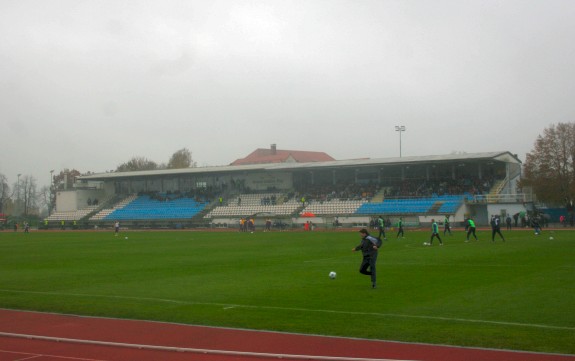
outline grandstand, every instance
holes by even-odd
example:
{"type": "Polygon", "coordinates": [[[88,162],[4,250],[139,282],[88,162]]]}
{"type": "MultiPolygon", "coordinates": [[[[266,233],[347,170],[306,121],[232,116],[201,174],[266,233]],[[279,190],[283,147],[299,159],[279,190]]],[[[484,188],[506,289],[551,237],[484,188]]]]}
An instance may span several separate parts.
{"type": "Polygon", "coordinates": [[[307,221],[302,215],[313,215],[315,224],[327,227],[337,217],[351,225],[369,223],[375,216],[384,215],[393,218],[403,217],[407,224],[425,223],[430,217],[447,214],[452,215],[454,222],[461,222],[468,216],[473,216],[478,224],[486,224],[490,214],[517,213],[532,201],[516,191],[516,185],[520,177],[521,162],[510,152],[493,152],[455,155],[330,161],[272,163],[130,172],[112,172],[82,176],[76,184],[74,197],[58,192],[57,209],[66,209],[66,212],[56,212],[46,219],[50,222],[77,220],[88,226],[109,226],[117,220],[128,226],[170,226],[177,223],[185,227],[210,227],[216,224],[236,224],[240,217],[255,217],[258,223],[269,217],[296,227],[307,221]],[[83,207],[88,195],[108,200],[98,207],[83,207]]]}

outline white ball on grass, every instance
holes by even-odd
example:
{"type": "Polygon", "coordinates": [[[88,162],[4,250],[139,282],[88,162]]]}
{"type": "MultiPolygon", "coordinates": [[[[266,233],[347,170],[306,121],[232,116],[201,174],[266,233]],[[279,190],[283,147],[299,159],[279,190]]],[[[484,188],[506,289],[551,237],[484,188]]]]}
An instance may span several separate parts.
{"type": "Polygon", "coordinates": [[[332,271],[329,273],[330,280],[331,279],[335,279],[337,276],[336,272],[332,271]]]}

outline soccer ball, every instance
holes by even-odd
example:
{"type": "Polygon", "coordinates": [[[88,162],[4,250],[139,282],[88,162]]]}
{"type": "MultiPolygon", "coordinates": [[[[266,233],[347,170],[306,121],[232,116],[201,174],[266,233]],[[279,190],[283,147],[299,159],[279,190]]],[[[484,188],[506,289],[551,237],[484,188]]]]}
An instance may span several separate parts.
{"type": "Polygon", "coordinates": [[[125,239],[127,240],[128,238],[126,235],[125,239]]]}
{"type": "Polygon", "coordinates": [[[337,275],[336,272],[332,271],[329,273],[330,280],[331,279],[335,279],[337,275]]]}
{"type": "Polygon", "coordinates": [[[548,238],[551,240],[555,239],[551,236],[551,237],[548,238]]]}
{"type": "Polygon", "coordinates": [[[425,246],[429,245],[429,243],[425,242],[422,244],[425,246]]]}

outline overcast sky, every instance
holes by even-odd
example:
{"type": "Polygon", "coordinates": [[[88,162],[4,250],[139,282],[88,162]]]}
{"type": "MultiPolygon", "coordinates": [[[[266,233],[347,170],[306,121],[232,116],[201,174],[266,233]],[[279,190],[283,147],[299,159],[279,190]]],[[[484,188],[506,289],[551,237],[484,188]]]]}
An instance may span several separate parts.
{"type": "Polygon", "coordinates": [[[523,161],[540,133],[552,124],[575,121],[575,0],[418,0],[292,0],[202,0],[123,1],[119,0],[1,0],[0,5],[0,111],[1,151],[0,171],[13,185],[18,173],[35,176],[40,187],[49,183],[51,169],[75,168],[81,172],[106,172],[138,155],[162,164],[178,149],[188,148],[199,166],[226,165],[256,149],[276,144],[279,149],[323,151],[337,159],[399,157],[399,135],[394,126],[403,124],[402,152],[405,157],[463,152],[511,151],[523,161]]]}

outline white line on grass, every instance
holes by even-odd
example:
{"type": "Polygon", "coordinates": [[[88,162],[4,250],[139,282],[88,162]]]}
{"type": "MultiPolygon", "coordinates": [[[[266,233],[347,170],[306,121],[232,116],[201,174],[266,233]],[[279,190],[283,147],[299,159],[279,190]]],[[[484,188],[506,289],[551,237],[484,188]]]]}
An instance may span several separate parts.
{"type": "MultiPolygon", "coordinates": [[[[346,261],[345,262],[341,262],[342,259],[343,261],[344,257],[333,257],[331,258],[316,259],[304,261],[304,263],[321,263],[329,261],[330,262],[335,260],[339,260],[340,262],[336,262],[339,263],[352,263],[352,260],[349,260],[349,258],[345,256],[346,261]]],[[[354,258],[353,262],[355,263],[356,261],[354,258]]]]}
{"type": "MultiPolygon", "coordinates": [[[[453,267],[453,264],[447,263],[439,263],[417,262],[392,262],[382,261],[382,263],[377,265],[378,267],[395,266],[431,266],[436,267],[438,266],[453,267]]],[[[529,264],[519,264],[515,265],[509,264],[475,264],[465,263],[463,264],[457,264],[458,267],[465,267],[488,268],[529,268],[533,266],[529,264]]],[[[323,259],[311,260],[304,261],[304,263],[319,263],[342,264],[354,264],[358,261],[356,259],[352,260],[342,260],[340,256],[339,258],[327,258],[323,259]]],[[[575,266],[563,266],[570,268],[575,268],[575,266]]]]}
{"type": "Polygon", "coordinates": [[[575,327],[560,326],[501,321],[482,320],[435,316],[385,313],[379,313],[314,309],[271,306],[231,304],[202,302],[195,302],[156,298],[127,296],[107,295],[82,294],[55,292],[28,291],[0,289],[0,292],[13,293],[38,294],[58,296],[79,297],[118,299],[159,302],[184,305],[193,305],[214,306],[221,307],[225,309],[233,309],[237,308],[252,309],[292,311],[315,313],[340,314],[378,317],[401,318],[423,319],[467,323],[490,324],[496,325],[526,327],[548,329],[575,331],[575,327]]]}

